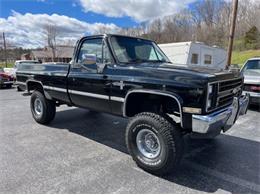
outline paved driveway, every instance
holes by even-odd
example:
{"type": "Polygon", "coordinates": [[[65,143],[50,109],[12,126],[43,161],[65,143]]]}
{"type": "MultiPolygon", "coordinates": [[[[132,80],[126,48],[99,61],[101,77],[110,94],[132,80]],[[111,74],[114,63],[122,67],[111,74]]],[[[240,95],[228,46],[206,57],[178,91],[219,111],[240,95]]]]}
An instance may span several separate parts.
{"type": "Polygon", "coordinates": [[[87,110],[63,106],[58,108],[55,120],[48,126],[39,125],[32,119],[29,106],[29,96],[24,96],[13,89],[9,90],[0,90],[0,193],[133,193],[251,193],[260,193],[260,113],[253,107],[246,116],[241,117],[235,126],[225,134],[221,135],[212,142],[197,140],[192,140],[186,137],[186,152],[181,165],[177,171],[166,177],[157,177],[140,170],[128,155],[124,141],[124,131],[127,121],[107,114],[91,112],[87,110]]]}

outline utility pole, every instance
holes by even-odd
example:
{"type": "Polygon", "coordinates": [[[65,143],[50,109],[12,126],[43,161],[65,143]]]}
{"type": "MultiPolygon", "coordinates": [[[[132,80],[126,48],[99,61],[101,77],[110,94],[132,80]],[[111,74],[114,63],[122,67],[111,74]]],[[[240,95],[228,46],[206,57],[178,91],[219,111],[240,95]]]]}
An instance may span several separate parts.
{"type": "Polygon", "coordinates": [[[3,39],[4,47],[4,51],[5,65],[7,69],[7,58],[6,45],[5,34],[3,31],[3,39]]]}
{"type": "Polygon", "coordinates": [[[233,1],[232,5],[233,4],[232,8],[233,6],[232,15],[232,20],[230,30],[229,37],[228,50],[227,63],[225,68],[228,69],[231,63],[232,52],[234,36],[236,23],[237,14],[238,4],[238,0],[233,0],[233,1]]]}

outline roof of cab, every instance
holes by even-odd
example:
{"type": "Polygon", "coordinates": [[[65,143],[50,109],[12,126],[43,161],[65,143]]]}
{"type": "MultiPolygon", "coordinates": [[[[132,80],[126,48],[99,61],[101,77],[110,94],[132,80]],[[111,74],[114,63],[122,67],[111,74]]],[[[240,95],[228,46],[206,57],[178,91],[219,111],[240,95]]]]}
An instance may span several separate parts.
{"type": "Polygon", "coordinates": [[[98,34],[96,35],[90,35],[84,36],[80,39],[88,38],[92,38],[93,36],[93,38],[102,37],[108,37],[117,36],[131,38],[136,38],[149,41],[154,41],[152,40],[140,37],[129,36],[127,35],[113,34],[98,34]]]}

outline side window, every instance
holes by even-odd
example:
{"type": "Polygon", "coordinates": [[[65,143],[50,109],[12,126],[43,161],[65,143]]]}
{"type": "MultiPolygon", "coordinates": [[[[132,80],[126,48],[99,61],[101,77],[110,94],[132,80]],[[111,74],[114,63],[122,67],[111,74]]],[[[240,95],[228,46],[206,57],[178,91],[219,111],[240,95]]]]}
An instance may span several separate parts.
{"type": "Polygon", "coordinates": [[[191,63],[194,64],[198,64],[198,54],[194,53],[193,52],[191,59],[191,63]]]}
{"type": "Polygon", "coordinates": [[[109,49],[106,44],[103,44],[103,63],[108,64],[112,62],[111,57],[111,55],[109,49]]]}
{"type": "Polygon", "coordinates": [[[102,63],[102,43],[103,45],[102,39],[88,39],[90,40],[85,40],[82,45],[80,49],[79,55],[77,61],[79,63],[81,63],[83,58],[85,57],[83,56],[87,54],[91,55],[95,55],[97,63],[102,63]]]}
{"type": "Polygon", "coordinates": [[[205,55],[204,56],[204,64],[212,64],[212,56],[207,54],[205,55]]]}

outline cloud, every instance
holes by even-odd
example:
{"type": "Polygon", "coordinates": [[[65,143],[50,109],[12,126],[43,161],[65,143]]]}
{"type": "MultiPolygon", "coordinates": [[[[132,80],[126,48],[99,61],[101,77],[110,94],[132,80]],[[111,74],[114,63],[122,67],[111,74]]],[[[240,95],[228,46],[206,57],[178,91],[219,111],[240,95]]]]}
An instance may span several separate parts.
{"type": "Polygon", "coordinates": [[[149,20],[160,17],[173,14],[177,12],[181,9],[187,7],[191,3],[197,0],[80,0],[81,5],[85,12],[93,12],[107,16],[112,17],[119,17],[128,16],[138,22],[148,21],[149,20]]]}
{"type": "Polygon", "coordinates": [[[24,14],[24,15],[14,11],[12,11],[12,15],[7,18],[0,18],[0,32],[5,32],[7,40],[10,44],[18,47],[33,48],[46,46],[46,30],[46,25],[54,25],[58,30],[59,34],[58,43],[62,44],[67,41],[74,41],[86,34],[90,34],[116,32],[120,29],[114,24],[93,23],[93,24],[78,20],[67,16],[55,14],[50,15],[46,14],[34,14],[28,13],[24,14]]]}

